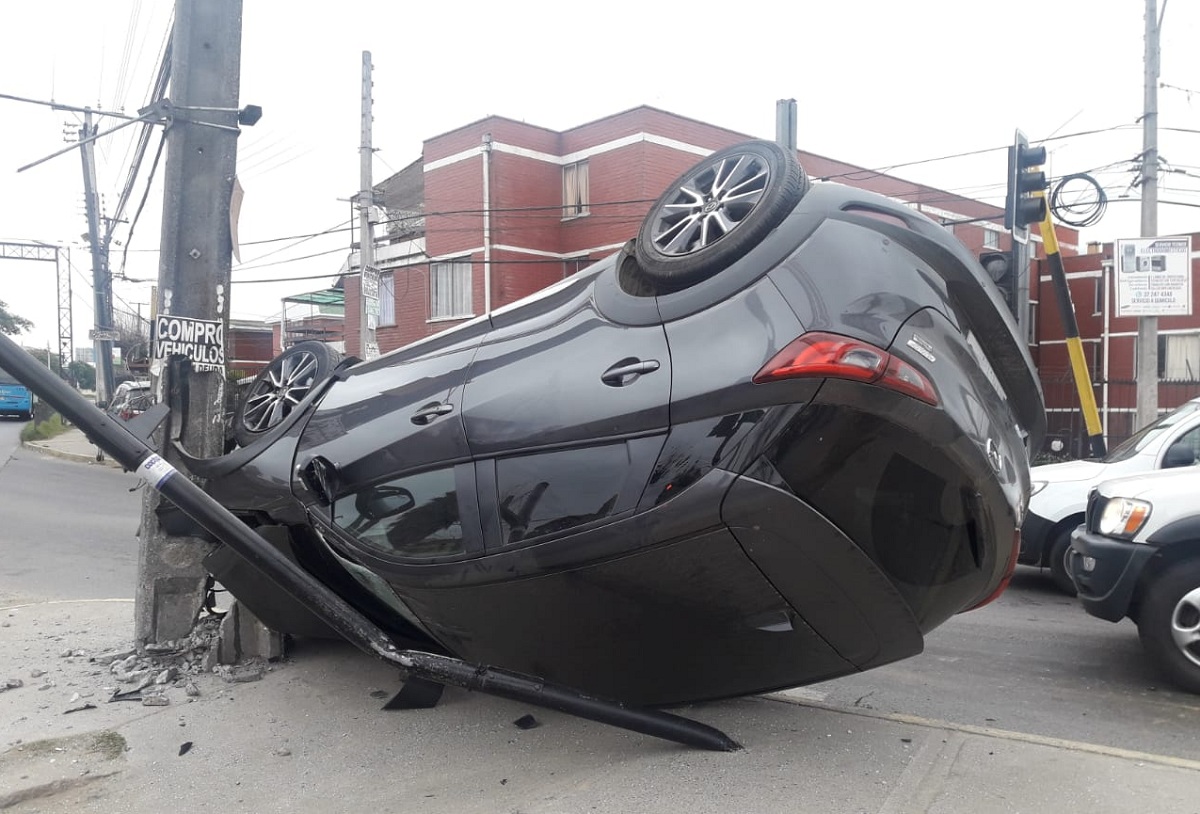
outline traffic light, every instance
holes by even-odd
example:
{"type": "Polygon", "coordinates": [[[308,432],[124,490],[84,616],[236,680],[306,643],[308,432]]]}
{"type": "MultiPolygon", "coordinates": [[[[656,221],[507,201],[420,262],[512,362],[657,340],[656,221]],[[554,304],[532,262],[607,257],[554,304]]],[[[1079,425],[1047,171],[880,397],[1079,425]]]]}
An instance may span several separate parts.
{"type": "Polygon", "coordinates": [[[1023,133],[1018,129],[1015,133],[1013,146],[1009,147],[1008,158],[1008,176],[1005,212],[1005,226],[1010,232],[1014,240],[1023,243],[1028,240],[1030,224],[1038,223],[1044,218],[1046,210],[1045,197],[1035,197],[1032,193],[1046,189],[1046,174],[1040,169],[1046,159],[1046,150],[1045,146],[1031,147],[1023,133]]]}
{"type": "Polygon", "coordinates": [[[1017,276],[1015,268],[1014,252],[1008,251],[990,251],[979,254],[979,260],[981,265],[1000,291],[1001,295],[1015,317],[1017,313],[1017,298],[1016,280],[1017,276]]]}

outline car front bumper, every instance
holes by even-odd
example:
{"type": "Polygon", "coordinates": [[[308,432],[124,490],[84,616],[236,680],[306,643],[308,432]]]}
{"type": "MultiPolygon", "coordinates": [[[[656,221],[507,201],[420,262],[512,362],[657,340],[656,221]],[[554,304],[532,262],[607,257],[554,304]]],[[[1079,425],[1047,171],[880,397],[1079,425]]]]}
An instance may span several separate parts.
{"type": "Polygon", "coordinates": [[[1025,565],[1042,565],[1049,538],[1055,524],[1049,520],[1029,511],[1026,515],[1021,528],[1022,542],[1018,562],[1025,565]]]}
{"type": "Polygon", "coordinates": [[[1086,612],[1101,619],[1116,622],[1128,615],[1135,588],[1144,567],[1158,550],[1152,546],[1115,539],[1090,532],[1081,526],[1073,532],[1068,560],[1068,571],[1078,590],[1078,596],[1086,612]]]}

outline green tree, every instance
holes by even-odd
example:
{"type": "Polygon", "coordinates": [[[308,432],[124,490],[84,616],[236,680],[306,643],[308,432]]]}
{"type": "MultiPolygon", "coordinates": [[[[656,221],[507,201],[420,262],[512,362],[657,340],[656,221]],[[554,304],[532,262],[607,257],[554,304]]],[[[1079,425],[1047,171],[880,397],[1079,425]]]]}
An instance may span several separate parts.
{"type": "Polygon", "coordinates": [[[21,333],[33,327],[33,323],[26,319],[8,311],[6,303],[0,300],[0,333],[8,335],[13,335],[21,333]]]}
{"type": "Polygon", "coordinates": [[[79,388],[86,390],[95,390],[96,374],[95,369],[87,363],[76,360],[69,363],[68,368],[68,378],[75,382],[79,388]]]}
{"type": "Polygon", "coordinates": [[[51,353],[48,349],[42,348],[26,348],[27,352],[29,353],[43,365],[61,375],[62,369],[60,359],[58,354],[51,353]]]}

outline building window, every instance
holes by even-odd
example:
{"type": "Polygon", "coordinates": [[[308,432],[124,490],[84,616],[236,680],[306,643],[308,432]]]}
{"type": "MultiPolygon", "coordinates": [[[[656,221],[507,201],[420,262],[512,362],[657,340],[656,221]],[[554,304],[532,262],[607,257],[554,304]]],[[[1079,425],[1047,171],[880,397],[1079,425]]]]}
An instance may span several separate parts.
{"type": "Polygon", "coordinates": [[[465,318],[472,316],[472,268],[469,260],[457,260],[432,264],[430,270],[430,320],[465,318]]]}
{"type": "Polygon", "coordinates": [[[1178,381],[1195,382],[1200,381],[1200,334],[1168,334],[1159,336],[1159,350],[1158,361],[1159,379],[1166,381],[1178,381]]]}
{"type": "Polygon", "coordinates": [[[1035,300],[1028,303],[1028,321],[1026,327],[1027,334],[1026,339],[1028,345],[1033,346],[1038,346],[1037,335],[1037,318],[1038,312],[1037,308],[1038,304],[1035,300]]]}
{"type": "Polygon", "coordinates": [[[994,250],[999,249],[999,239],[1000,233],[996,230],[985,227],[983,231],[983,249],[994,250]]]}
{"type": "Polygon", "coordinates": [[[1102,315],[1105,303],[1104,288],[1104,273],[1102,272],[1100,277],[1094,278],[1095,287],[1094,292],[1094,303],[1093,316],[1102,315]]]}
{"type": "Polygon", "coordinates": [[[566,258],[563,262],[563,278],[570,277],[591,265],[590,257],[585,255],[581,257],[566,258]]]}
{"type": "Polygon", "coordinates": [[[395,306],[395,281],[394,272],[380,273],[379,296],[379,309],[378,326],[392,326],[396,325],[395,306]]]}
{"type": "Polygon", "coordinates": [[[573,218],[587,215],[589,211],[589,189],[588,162],[585,160],[563,166],[562,174],[563,180],[563,218],[573,218]]]}

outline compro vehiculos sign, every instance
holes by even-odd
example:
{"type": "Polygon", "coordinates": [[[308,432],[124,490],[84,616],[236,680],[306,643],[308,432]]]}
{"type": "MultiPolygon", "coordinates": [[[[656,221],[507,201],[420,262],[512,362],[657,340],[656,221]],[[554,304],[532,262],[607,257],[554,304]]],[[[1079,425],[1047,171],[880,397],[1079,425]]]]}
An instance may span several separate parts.
{"type": "Polygon", "coordinates": [[[1191,237],[1178,237],[1160,237],[1120,240],[1116,241],[1115,250],[1117,317],[1192,315],[1191,237]]]}
{"type": "Polygon", "coordinates": [[[202,371],[223,369],[225,364],[223,325],[221,321],[202,320],[170,315],[160,315],[155,318],[153,341],[153,359],[166,359],[172,356],[184,356],[192,361],[194,370],[202,371]]]}

